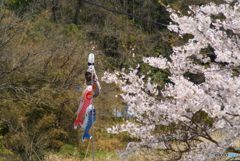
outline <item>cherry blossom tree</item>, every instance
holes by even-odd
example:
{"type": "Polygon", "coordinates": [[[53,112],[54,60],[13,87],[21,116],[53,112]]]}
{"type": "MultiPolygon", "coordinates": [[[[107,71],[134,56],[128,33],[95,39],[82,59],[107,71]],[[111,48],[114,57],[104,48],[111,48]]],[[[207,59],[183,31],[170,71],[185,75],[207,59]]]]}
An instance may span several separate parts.
{"type": "Polygon", "coordinates": [[[128,106],[128,112],[134,119],[127,121],[123,124],[109,128],[108,132],[115,134],[122,132],[128,132],[130,136],[139,140],[138,142],[132,142],[128,144],[126,151],[132,152],[142,147],[147,147],[151,149],[160,149],[178,151],[181,155],[176,159],[189,160],[206,160],[213,157],[205,154],[210,154],[212,150],[221,154],[225,154],[227,148],[236,148],[235,141],[239,137],[240,125],[240,77],[238,72],[240,64],[240,2],[229,0],[219,5],[212,3],[200,6],[191,6],[188,15],[184,15],[168,7],[172,21],[169,25],[168,29],[179,34],[180,38],[186,34],[192,35],[188,42],[181,46],[174,46],[170,59],[162,56],[158,57],[144,57],[143,61],[151,66],[158,68],[162,70],[167,70],[171,73],[169,77],[170,83],[166,83],[162,91],[158,90],[158,85],[154,83],[146,76],[138,74],[139,65],[134,69],[118,71],[113,73],[105,72],[102,80],[108,83],[114,83],[118,85],[122,91],[121,97],[128,106]],[[213,138],[211,134],[216,131],[226,132],[228,134],[220,140],[213,138]],[[198,82],[193,81],[188,75],[189,73],[194,77],[201,77],[202,81],[198,82]],[[180,142],[182,146],[176,149],[175,143],[180,142]],[[206,139],[211,142],[206,147],[206,142],[202,138],[206,139]]]}

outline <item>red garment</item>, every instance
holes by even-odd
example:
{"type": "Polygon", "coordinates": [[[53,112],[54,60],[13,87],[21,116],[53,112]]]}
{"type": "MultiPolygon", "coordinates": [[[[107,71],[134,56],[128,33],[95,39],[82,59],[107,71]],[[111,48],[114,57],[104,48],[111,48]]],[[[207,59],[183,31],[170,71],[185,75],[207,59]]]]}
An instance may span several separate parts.
{"type": "Polygon", "coordinates": [[[93,91],[92,87],[90,84],[83,93],[83,96],[81,100],[80,101],[79,109],[78,109],[77,113],[77,117],[75,121],[74,122],[74,126],[82,125],[84,120],[85,115],[87,108],[91,103],[92,105],[93,91]]]}

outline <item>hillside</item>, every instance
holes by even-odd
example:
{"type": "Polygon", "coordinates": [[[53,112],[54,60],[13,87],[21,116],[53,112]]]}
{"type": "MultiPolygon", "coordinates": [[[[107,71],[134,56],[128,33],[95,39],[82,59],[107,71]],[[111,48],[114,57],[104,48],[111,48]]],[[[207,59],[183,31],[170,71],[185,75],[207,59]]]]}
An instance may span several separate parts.
{"type": "MultiPolygon", "coordinates": [[[[168,59],[172,51],[172,46],[181,45],[191,39],[191,34],[180,37],[175,33],[168,30],[167,26],[171,20],[166,9],[167,5],[186,14],[189,5],[202,5],[208,3],[208,0],[190,1],[180,0],[176,1],[170,0],[150,0],[146,1],[140,0],[122,0],[114,1],[96,0],[92,1],[76,0],[54,0],[50,1],[42,0],[3,0],[0,4],[0,110],[0,160],[44,160],[49,161],[79,158],[83,159],[86,152],[87,144],[81,142],[82,131],[73,129],[73,122],[76,117],[75,113],[78,107],[80,97],[84,88],[84,74],[87,68],[87,57],[90,52],[96,53],[96,71],[100,79],[105,71],[121,70],[123,68],[135,67],[140,63],[139,75],[144,74],[152,78],[153,82],[158,83],[158,89],[162,89],[164,84],[169,81],[168,77],[170,73],[166,70],[158,70],[142,62],[143,56],[163,56],[168,59]]],[[[135,140],[125,133],[117,136],[107,133],[106,128],[126,120],[124,117],[118,118],[112,113],[116,109],[123,111],[126,106],[117,94],[121,94],[120,87],[100,81],[102,88],[101,94],[94,101],[97,111],[97,119],[95,127],[95,149],[97,159],[102,160],[119,160],[118,153],[124,149],[129,141],[135,140]]],[[[224,2],[220,0],[214,0],[217,4],[224,2]]]]}

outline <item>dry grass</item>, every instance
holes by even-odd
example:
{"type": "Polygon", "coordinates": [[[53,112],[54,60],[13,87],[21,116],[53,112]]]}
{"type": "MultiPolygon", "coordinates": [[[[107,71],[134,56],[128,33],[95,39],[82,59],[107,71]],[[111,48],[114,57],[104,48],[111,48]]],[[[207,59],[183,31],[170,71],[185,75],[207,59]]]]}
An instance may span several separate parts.
{"type": "MultiPolygon", "coordinates": [[[[87,157],[86,159],[82,158],[75,157],[71,156],[65,156],[54,154],[50,154],[48,155],[46,156],[48,157],[45,157],[44,161],[90,161],[92,160],[91,156],[87,157]]],[[[108,154],[105,156],[96,156],[94,160],[97,161],[120,161],[118,157],[116,155],[112,154],[108,154]]]]}
{"type": "Polygon", "coordinates": [[[81,160],[75,157],[70,157],[62,156],[54,154],[50,154],[43,160],[46,161],[79,161],[81,160]]]}

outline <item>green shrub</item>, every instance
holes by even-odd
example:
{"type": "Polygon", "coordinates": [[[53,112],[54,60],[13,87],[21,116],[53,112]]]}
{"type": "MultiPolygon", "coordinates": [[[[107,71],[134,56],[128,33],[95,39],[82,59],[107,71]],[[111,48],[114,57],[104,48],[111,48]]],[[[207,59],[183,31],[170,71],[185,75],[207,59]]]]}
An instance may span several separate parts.
{"type": "Polygon", "coordinates": [[[62,146],[59,151],[60,154],[68,156],[76,156],[78,154],[78,150],[76,146],[68,144],[66,144],[62,146]]]}
{"type": "Polygon", "coordinates": [[[20,8],[25,7],[33,1],[31,0],[9,0],[9,5],[14,9],[16,9],[20,8]]]}

